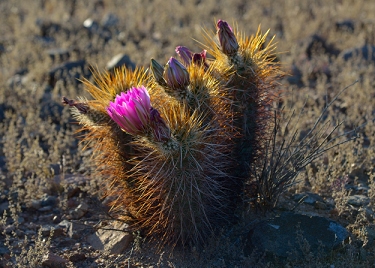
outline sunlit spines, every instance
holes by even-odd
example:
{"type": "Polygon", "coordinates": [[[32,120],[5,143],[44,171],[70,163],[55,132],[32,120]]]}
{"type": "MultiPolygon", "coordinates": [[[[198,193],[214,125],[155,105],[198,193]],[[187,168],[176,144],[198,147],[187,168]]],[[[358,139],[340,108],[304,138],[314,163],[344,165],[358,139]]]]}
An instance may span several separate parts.
{"type": "Polygon", "coordinates": [[[126,91],[132,87],[135,87],[148,84],[149,78],[147,71],[142,67],[138,67],[134,70],[129,69],[124,66],[123,67],[117,68],[112,72],[108,72],[100,73],[98,70],[92,69],[93,74],[94,78],[94,84],[88,80],[83,80],[86,89],[97,102],[101,104],[104,109],[108,105],[109,101],[113,101],[115,99],[116,95],[126,91]]]}

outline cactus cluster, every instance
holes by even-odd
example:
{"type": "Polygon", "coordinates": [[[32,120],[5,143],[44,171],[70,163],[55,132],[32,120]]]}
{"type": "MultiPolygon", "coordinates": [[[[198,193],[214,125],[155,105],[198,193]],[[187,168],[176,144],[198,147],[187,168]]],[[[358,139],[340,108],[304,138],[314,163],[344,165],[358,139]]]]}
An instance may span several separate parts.
{"type": "Polygon", "coordinates": [[[84,81],[86,88],[93,99],[70,100],[64,97],[62,101],[72,107],[73,114],[85,131],[85,139],[94,152],[94,160],[106,182],[106,194],[114,199],[110,207],[116,216],[128,222],[132,228],[142,231],[145,236],[157,239],[160,244],[199,244],[216,228],[233,220],[242,205],[241,197],[244,193],[244,185],[251,180],[250,167],[254,159],[262,154],[262,146],[268,138],[268,132],[271,122],[271,105],[276,97],[273,84],[280,73],[278,65],[275,60],[273,39],[266,41],[268,32],[263,35],[259,30],[255,35],[248,37],[230,27],[226,21],[218,20],[216,34],[206,32],[206,42],[201,53],[194,53],[182,45],[176,48],[180,61],[173,57],[163,66],[153,59],[149,69],[137,68],[133,71],[125,68],[101,74],[96,70],[94,82],[84,81]]]}

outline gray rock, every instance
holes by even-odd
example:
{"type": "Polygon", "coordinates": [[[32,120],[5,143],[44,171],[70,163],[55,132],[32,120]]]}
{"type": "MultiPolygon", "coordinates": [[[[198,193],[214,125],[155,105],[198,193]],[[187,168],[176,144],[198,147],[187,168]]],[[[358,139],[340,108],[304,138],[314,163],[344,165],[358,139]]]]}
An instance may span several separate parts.
{"type": "Polygon", "coordinates": [[[316,201],[314,205],[314,208],[321,210],[326,210],[330,209],[328,205],[326,203],[318,201],[316,201]]]}
{"type": "Polygon", "coordinates": [[[78,205],[74,210],[70,211],[70,214],[73,219],[79,219],[83,217],[88,211],[88,205],[86,203],[82,203],[78,205]]]}
{"type": "Polygon", "coordinates": [[[43,212],[53,211],[51,210],[53,209],[52,206],[45,206],[40,208],[39,207],[38,211],[43,212]]]}
{"type": "Polygon", "coordinates": [[[315,205],[316,202],[324,203],[324,199],[319,195],[314,193],[308,192],[304,193],[295,194],[293,197],[293,200],[297,202],[302,202],[306,204],[313,205],[315,205]]]}
{"type": "Polygon", "coordinates": [[[136,66],[135,65],[130,59],[130,58],[128,55],[120,53],[121,54],[119,54],[115,56],[107,63],[106,68],[108,71],[112,71],[116,68],[118,68],[122,66],[125,66],[130,69],[134,70],[136,66]]]}
{"type": "Polygon", "coordinates": [[[76,239],[82,237],[82,235],[87,231],[85,230],[90,229],[92,228],[87,228],[85,225],[77,223],[74,222],[74,223],[67,220],[63,220],[55,227],[56,229],[63,228],[63,229],[70,238],[76,239]]]}
{"type": "Polygon", "coordinates": [[[131,242],[132,242],[133,238],[132,234],[127,232],[114,230],[108,230],[100,229],[88,237],[87,241],[94,249],[99,250],[103,250],[108,251],[112,254],[119,254],[123,253],[125,249],[127,249],[131,242]]]}
{"type": "Polygon", "coordinates": [[[32,200],[31,201],[29,204],[30,207],[36,209],[36,210],[41,208],[41,200],[34,200],[36,199],[32,200]]]}
{"type": "Polygon", "coordinates": [[[304,257],[298,240],[297,231],[301,231],[303,238],[309,243],[310,251],[314,254],[330,254],[331,251],[341,245],[348,236],[347,230],[342,226],[336,222],[326,218],[317,216],[310,216],[286,212],[277,217],[259,222],[248,234],[247,241],[244,251],[249,256],[254,250],[259,251],[260,255],[264,252],[268,258],[272,258],[276,257],[280,259],[299,259],[304,257]],[[291,255],[292,252],[296,252],[296,254],[291,255]]]}
{"type": "Polygon", "coordinates": [[[347,201],[347,204],[359,207],[361,206],[365,206],[365,205],[369,204],[370,200],[367,196],[363,195],[353,195],[348,197],[346,203],[347,201]]]}
{"type": "Polygon", "coordinates": [[[57,198],[54,196],[44,196],[41,200],[41,205],[42,207],[49,206],[55,206],[57,202],[57,198]]]}

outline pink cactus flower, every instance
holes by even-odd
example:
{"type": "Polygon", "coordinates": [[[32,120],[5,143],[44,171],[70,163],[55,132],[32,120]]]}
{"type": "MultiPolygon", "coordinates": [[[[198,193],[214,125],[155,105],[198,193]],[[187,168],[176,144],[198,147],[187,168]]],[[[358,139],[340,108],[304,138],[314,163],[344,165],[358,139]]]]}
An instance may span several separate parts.
{"type": "Polygon", "coordinates": [[[143,85],[139,87],[133,87],[125,93],[123,92],[119,95],[117,95],[114,102],[110,102],[109,106],[107,108],[107,112],[112,119],[120,126],[120,128],[132,135],[137,135],[144,134],[149,123],[150,119],[150,112],[151,108],[150,97],[147,90],[143,85]]]}
{"type": "Polygon", "coordinates": [[[234,34],[232,28],[228,25],[227,21],[219,20],[217,24],[217,28],[218,28],[217,32],[219,40],[223,53],[229,56],[233,55],[238,51],[239,47],[237,40],[234,34]]]}

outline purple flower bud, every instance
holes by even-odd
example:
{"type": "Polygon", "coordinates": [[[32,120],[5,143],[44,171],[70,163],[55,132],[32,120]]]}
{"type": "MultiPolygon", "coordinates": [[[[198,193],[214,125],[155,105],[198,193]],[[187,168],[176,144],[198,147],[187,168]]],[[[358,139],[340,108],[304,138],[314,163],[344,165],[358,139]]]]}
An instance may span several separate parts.
{"type": "Polygon", "coordinates": [[[168,86],[173,89],[179,89],[184,88],[188,86],[190,82],[189,74],[186,68],[178,61],[174,58],[172,56],[166,65],[164,72],[164,78],[166,81],[168,86]]]}
{"type": "Polygon", "coordinates": [[[227,21],[219,20],[217,24],[217,28],[218,28],[217,32],[219,40],[223,53],[229,56],[233,55],[238,51],[239,47],[237,40],[234,34],[232,28],[228,25],[227,21]]]}
{"type": "Polygon", "coordinates": [[[151,107],[150,98],[146,88],[142,86],[138,87],[134,87],[129,90],[125,93],[123,92],[119,95],[117,95],[114,102],[110,102],[109,106],[107,108],[107,112],[112,119],[125,131],[133,135],[137,135],[144,134],[146,128],[149,123],[150,119],[150,113],[151,107]]]}
{"type": "Polygon", "coordinates": [[[206,50],[204,50],[200,53],[194,53],[190,51],[187,47],[182,46],[178,46],[175,51],[178,54],[185,65],[185,66],[189,66],[192,62],[195,64],[199,65],[205,63],[206,57],[206,50]]]}
{"type": "Polygon", "coordinates": [[[153,136],[155,140],[160,142],[169,140],[171,137],[170,129],[169,128],[161,117],[159,112],[155,109],[151,107],[150,116],[150,125],[153,132],[153,136]]]}
{"type": "Polygon", "coordinates": [[[207,65],[206,62],[206,52],[208,51],[204,50],[200,53],[194,53],[192,59],[193,63],[197,64],[198,65],[204,64],[207,65]]]}
{"type": "Polygon", "coordinates": [[[89,106],[85,103],[81,102],[78,102],[74,100],[69,100],[68,98],[64,97],[62,97],[62,103],[65,105],[69,105],[70,107],[74,107],[82,114],[87,114],[89,110],[89,106]]]}
{"type": "Polygon", "coordinates": [[[193,55],[193,54],[187,47],[183,46],[177,46],[175,50],[177,54],[178,54],[185,65],[186,66],[190,65],[192,61],[193,55]]]}

